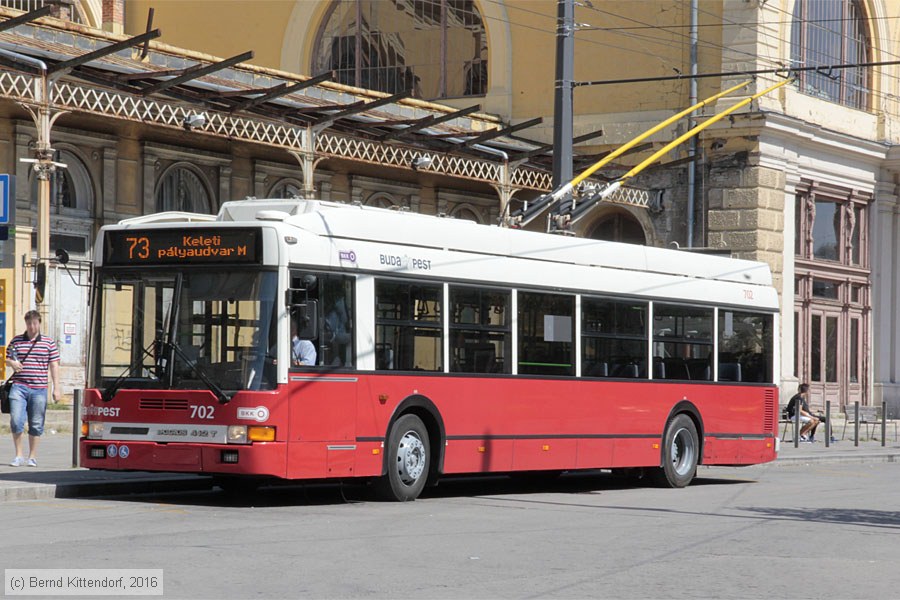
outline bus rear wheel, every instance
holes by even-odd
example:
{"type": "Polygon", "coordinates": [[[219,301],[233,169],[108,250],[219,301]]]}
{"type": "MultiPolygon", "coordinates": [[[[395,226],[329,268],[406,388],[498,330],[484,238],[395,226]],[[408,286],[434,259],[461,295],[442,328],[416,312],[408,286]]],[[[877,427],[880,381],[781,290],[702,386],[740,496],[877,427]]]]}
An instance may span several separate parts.
{"type": "Polygon", "coordinates": [[[682,488],[688,485],[695,476],[699,458],[699,439],[695,423],[690,417],[684,414],[679,414],[672,419],[666,427],[663,442],[662,465],[655,474],[654,479],[660,487],[682,488]]]}
{"type": "Polygon", "coordinates": [[[427,430],[419,417],[410,413],[399,418],[391,429],[387,442],[387,473],[376,481],[375,490],[382,499],[395,501],[406,501],[415,500],[423,490],[429,473],[430,461],[429,436],[427,430]]]}

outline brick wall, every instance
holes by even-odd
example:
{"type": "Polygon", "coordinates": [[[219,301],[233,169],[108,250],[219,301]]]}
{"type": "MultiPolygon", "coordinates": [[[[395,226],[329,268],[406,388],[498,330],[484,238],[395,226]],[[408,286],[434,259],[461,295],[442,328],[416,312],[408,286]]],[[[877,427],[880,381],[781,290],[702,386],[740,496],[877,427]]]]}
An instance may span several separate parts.
{"type": "Polygon", "coordinates": [[[102,29],[116,33],[124,33],[125,8],[125,0],[102,0],[102,29]]]}

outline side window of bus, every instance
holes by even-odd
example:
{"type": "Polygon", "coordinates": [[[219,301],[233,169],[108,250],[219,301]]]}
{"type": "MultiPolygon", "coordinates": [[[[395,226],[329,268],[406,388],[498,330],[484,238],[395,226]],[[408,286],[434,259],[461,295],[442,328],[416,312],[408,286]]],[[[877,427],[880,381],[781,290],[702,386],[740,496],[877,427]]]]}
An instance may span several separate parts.
{"type": "Polygon", "coordinates": [[[718,369],[718,381],[729,382],[773,382],[773,316],[768,314],[757,314],[719,309],[718,337],[719,360],[718,369]]]}
{"type": "Polygon", "coordinates": [[[353,278],[344,276],[329,275],[324,278],[321,304],[320,345],[323,355],[323,365],[335,367],[350,367],[355,364],[354,355],[353,317],[354,311],[353,278]]]}
{"type": "Polygon", "coordinates": [[[291,314],[290,354],[292,367],[352,367],[355,363],[353,327],[354,305],[354,281],[352,277],[333,274],[291,271],[291,303],[295,306],[291,314]]]}
{"type": "Polygon", "coordinates": [[[375,285],[376,307],[375,356],[377,370],[406,370],[443,371],[442,286],[438,284],[413,283],[376,279],[375,285]]]}
{"type": "Polygon", "coordinates": [[[465,373],[511,373],[511,341],[510,320],[511,292],[507,290],[495,290],[458,286],[450,286],[449,292],[450,304],[450,371],[465,373]]]}
{"type": "Polygon", "coordinates": [[[554,375],[574,375],[574,316],[575,296],[542,293],[519,292],[518,297],[518,373],[523,374],[554,375]]]}
{"type": "Polygon", "coordinates": [[[647,335],[647,316],[648,306],[646,302],[618,301],[596,298],[582,297],[582,377],[620,377],[629,378],[646,377],[647,335]]]}
{"type": "Polygon", "coordinates": [[[659,379],[695,380],[712,381],[713,323],[713,309],[707,308],[680,306],[654,303],[653,334],[653,378],[659,379]]]}

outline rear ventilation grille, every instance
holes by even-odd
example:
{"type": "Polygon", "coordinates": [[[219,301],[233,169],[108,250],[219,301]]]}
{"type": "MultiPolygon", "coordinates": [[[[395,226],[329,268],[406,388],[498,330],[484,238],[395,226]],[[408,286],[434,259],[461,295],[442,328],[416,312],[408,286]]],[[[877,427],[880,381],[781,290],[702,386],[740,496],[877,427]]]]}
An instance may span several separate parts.
{"type": "Polygon", "coordinates": [[[769,432],[776,431],[776,418],[775,395],[774,390],[766,390],[764,396],[764,431],[769,432]]]}
{"type": "Polygon", "coordinates": [[[139,408],[143,410],[165,410],[169,411],[176,410],[188,410],[188,401],[183,399],[142,398],[139,402],[139,408]]]}

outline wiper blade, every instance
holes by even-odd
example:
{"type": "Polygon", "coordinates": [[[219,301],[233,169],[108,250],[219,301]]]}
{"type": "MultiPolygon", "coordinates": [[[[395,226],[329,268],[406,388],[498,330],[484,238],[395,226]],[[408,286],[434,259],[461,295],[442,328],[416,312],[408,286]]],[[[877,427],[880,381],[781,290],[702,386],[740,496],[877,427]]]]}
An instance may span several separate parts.
{"type": "Polygon", "coordinates": [[[163,342],[164,346],[173,350],[197,376],[218,399],[220,403],[224,404],[230,402],[232,395],[226,392],[214,382],[213,382],[199,364],[195,361],[190,359],[187,355],[176,343],[170,342],[163,342]]]}
{"type": "Polygon", "coordinates": [[[154,347],[159,341],[154,339],[147,347],[142,348],[142,354],[134,361],[107,387],[101,392],[101,398],[104,402],[108,402],[112,400],[126,379],[132,374],[136,367],[141,367],[140,361],[143,359],[144,355],[154,358],[153,354],[150,352],[149,348],[154,347]]]}

